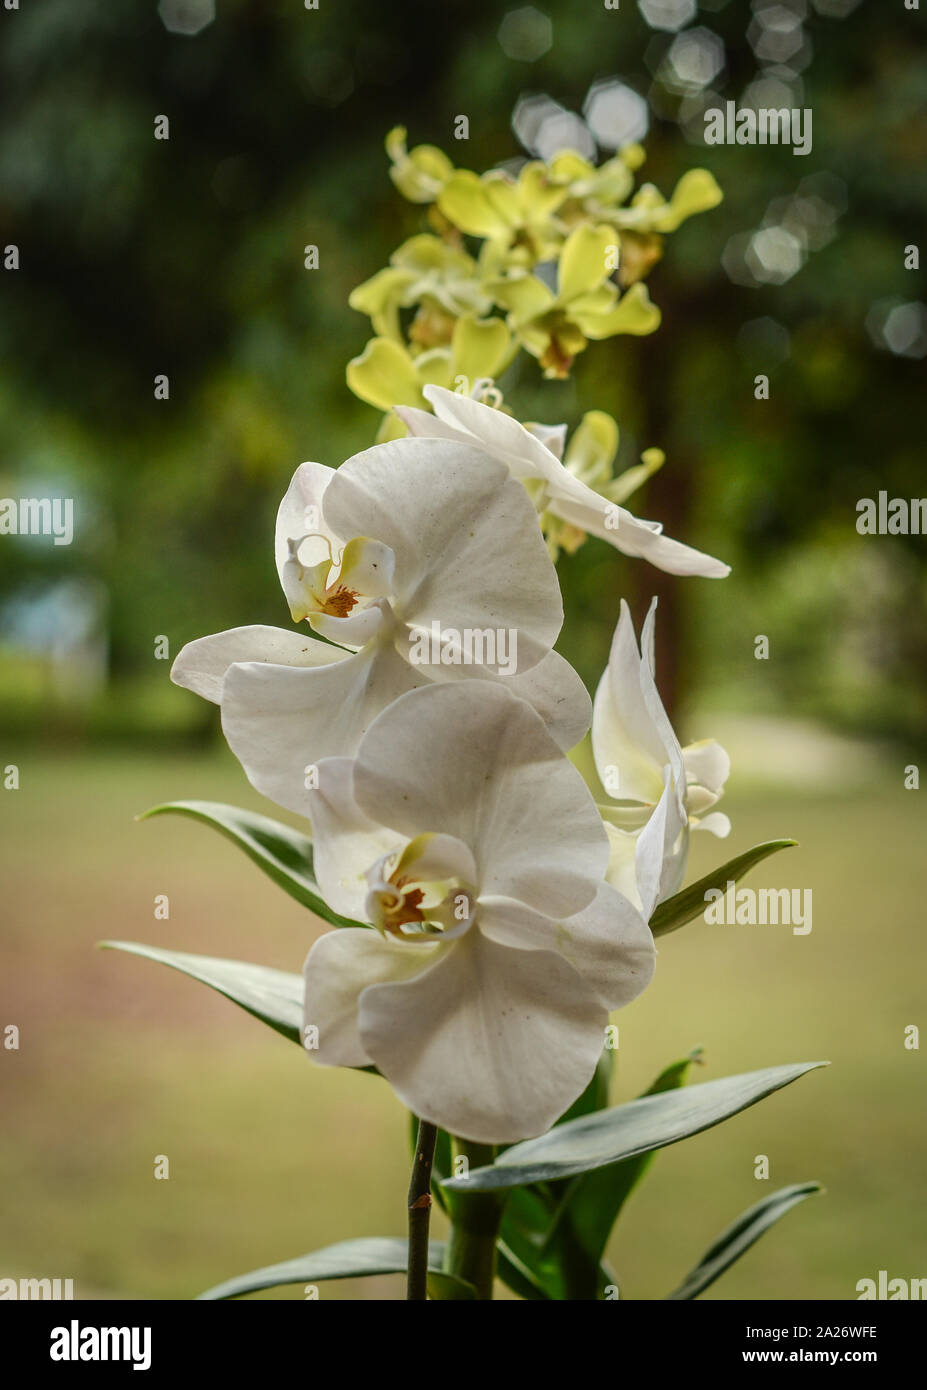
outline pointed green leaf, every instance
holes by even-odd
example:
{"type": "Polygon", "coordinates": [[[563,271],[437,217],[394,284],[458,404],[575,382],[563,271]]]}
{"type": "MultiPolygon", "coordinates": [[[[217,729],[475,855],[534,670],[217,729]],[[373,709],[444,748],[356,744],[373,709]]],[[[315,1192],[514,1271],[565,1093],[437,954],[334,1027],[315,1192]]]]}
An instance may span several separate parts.
{"type": "Polygon", "coordinates": [[[681,1140],[716,1125],[815,1068],[828,1063],[814,1062],[780,1066],[725,1078],[682,1089],[644,1097],[624,1105],[585,1116],[555,1128],[539,1138],[521,1142],[504,1151],[493,1165],[474,1170],[465,1178],[445,1179],[444,1186],[452,1190],[493,1190],[560,1179],[600,1168],[681,1140]]]}
{"type": "Polygon", "coordinates": [[[102,948],[119,950],[164,964],[206,984],[289,1039],[301,1045],[304,987],[303,976],[249,963],[170,951],[130,942],[107,941],[100,943],[102,948]]]}
{"type": "MultiPolygon", "coordinates": [[[[597,1267],[605,1250],[613,1226],[628,1196],[643,1176],[655,1156],[654,1149],[620,1162],[585,1173],[570,1180],[552,1235],[564,1222],[570,1226],[577,1242],[588,1258],[597,1267]]],[[[700,1058],[700,1048],[664,1069],[644,1094],[653,1096],[684,1086],[689,1067],[700,1058]]]]}
{"type": "Polygon", "coordinates": [[[757,845],[704,877],[659,905],[654,912],[650,922],[651,931],[655,937],[674,931],[704,912],[706,904],[705,892],[714,889],[724,892],[729,881],[737,882],[752,868],[766,858],[780,850],[795,846],[797,842],[790,839],[779,839],[757,845]]]}
{"type": "Polygon", "coordinates": [[[313,842],[305,835],[263,815],[225,804],[200,801],[177,801],[157,806],[142,814],[139,821],[169,813],[185,815],[215,828],[239,847],[275,882],[299,902],[333,925],[354,927],[363,925],[339,915],[326,905],[313,875],[313,842]]]}
{"type": "MultiPolygon", "coordinates": [[[[284,1262],[262,1268],[223,1282],[198,1296],[199,1300],[215,1301],[233,1298],[265,1289],[300,1283],[314,1283],[329,1280],[406,1272],[408,1248],[406,1239],[399,1238],[359,1238],[344,1241],[284,1262]]],[[[444,1249],[443,1242],[432,1242],[429,1251],[429,1285],[433,1284],[442,1297],[475,1297],[474,1293],[466,1283],[441,1271],[444,1249]]]]}
{"type": "Polygon", "coordinates": [[[810,1195],[823,1189],[816,1181],[785,1187],[767,1197],[746,1211],[729,1227],[723,1232],[677,1289],[667,1296],[668,1300],[691,1300],[697,1297],[746,1252],[758,1238],[793,1207],[810,1195]]]}

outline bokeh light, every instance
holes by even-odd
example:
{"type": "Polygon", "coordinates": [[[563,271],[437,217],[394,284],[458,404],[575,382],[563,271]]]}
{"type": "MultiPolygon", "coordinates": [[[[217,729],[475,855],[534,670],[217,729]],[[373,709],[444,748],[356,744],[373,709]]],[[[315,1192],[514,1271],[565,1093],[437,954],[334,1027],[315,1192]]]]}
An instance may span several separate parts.
{"type": "Polygon", "coordinates": [[[167,32],[188,36],[193,36],[199,33],[215,19],[216,11],[215,0],[159,0],[158,13],[167,32]]]}
{"type": "Polygon", "coordinates": [[[874,343],[898,356],[920,359],[927,355],[927,306],[919,302],[905,302],[894,298],[875,302],[867,316],[866,327],[874,343]]]}
{"type": "Polygon", "coordinates": [[[692,20],[697,12],[697,0],[638,0],[639,10],[650,27],[668,32],[677,32],[692,20]]]}
{"type": "Polygon", "coordinates": [[[533,6],[525,6],[511,11],[503,18],[498,31],[498,41],[505,55],[514,60],[525,62],[535,62],[551,48],[553,41],[553,27],[549,17],[533,6]]]}
{"type": "Polygon", "coordinates": [[[616,149],[643,139],[649,127],[649,109],[646,101],[639,93],[616,78],[609,78],[593,84],[588,93],[583,108],[586,122],[599,144],[608,149],[616,149]]]}
{"type": "Polygon", "coordinates": [[[696,27],[679,34],[673,39],[660,72],[661,81],[671,89],[683,92],[693,92],[705,88],[718,77],[725,65],[725,49],[722,40],[711,31],[703,27],[696,27]]]}

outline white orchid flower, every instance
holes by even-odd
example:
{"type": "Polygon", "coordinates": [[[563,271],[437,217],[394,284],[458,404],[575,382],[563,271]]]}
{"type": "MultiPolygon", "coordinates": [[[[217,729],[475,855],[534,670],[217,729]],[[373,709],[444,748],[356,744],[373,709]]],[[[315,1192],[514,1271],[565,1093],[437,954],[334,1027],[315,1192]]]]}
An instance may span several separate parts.
{"type": "Polygon", "coordinates": [[[191,642],[177,655],[171,679],[221,705],[224,735],[255,787],[280,805],[305,815],[314,764],[327,757],[353,754],[370,722],[397,697],[429,682],[474,678],[502,682],[539,712],[561,748],[571,748],[584,736],[592,713],[588,693],[568,663],[551,649],[564,619],[559,587],[527,496],[500,463],[468,444],[405,439],[366,449],[335,470],[314,462],[299,467],[277,514],[276,555],[279,576],[295,622],[305,619],[326,643],[299,632],[263,626],[242,627],[191,642]]]}
{"type": "Polygon", "coordinates": [[[731,831],[728,816],[716,811],[705,814],[719,799],[730,770],[729,756],[717,741],[705,740],[681,747],[660,699],[655,682],[654,630],[657,601],[654,597],[643,627],[640,652],[627,603],[623,600],[608,663],[595,695],[592,731],[593,754],[598,775],[611,800],[601,809],[612,846],[608,880],[634,902],[648,920],[656,906],[680,887],[687,862],[690,829],[706,830],[724,839],[731,831]]]}
{"type": "Polygon", "coordinates": [[[376,1065],[411,1111],[461,1137],[485,1143],[511,1142],[544,1132],[586,1087],[601,1053],[608,1010],[632,1001],[650,981],[656,954],[643,915],[603,880],[610,852],[600,816],[579,773],[560,751],[537,714],[501,684],[466,681],[426,687],[402,696],[371,724],[354,758],[323,761],[310,807],[315,839],[315,870],[325,898],[337,911],[376,928],[339,928],[318,939],[306,960],[305,1024],[313,1030],[312,1058],[326,1065],[376,1065]]]}
{"type": "Polygon", "coordinates": [[[424,387],[424,394],[435,414],[412,407],[394,407],[413,436],[448,439],[475,444],[500,461],[529,488],[538,513],[548,512],[582,531],[608,541],[625,555],[644,558],[658,568],[673,574],[723,577],[730,572],[728,565],[662,534],[662,524],[640,520],[624,507],[594,491],[561,462],[559,454],[563,441],[563,427],[531,431],[498,409],[471,398],[433,385],[424,387]]]}

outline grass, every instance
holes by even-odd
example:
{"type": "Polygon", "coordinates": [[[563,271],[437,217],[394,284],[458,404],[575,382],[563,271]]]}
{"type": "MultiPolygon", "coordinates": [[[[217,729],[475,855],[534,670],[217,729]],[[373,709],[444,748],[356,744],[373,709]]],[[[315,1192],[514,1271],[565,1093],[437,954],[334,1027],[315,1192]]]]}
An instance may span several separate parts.
{"type": "MultiPolygon", "coordinates": [[[[20,1049],[0,1051],[0,1181],[6,1200],[0,1240],[0,1276],[74,1278],[77,1297],[187,1298],[233,1274],[351,1236],[402,1234],[407,1173],[406,1116],[382,1080],[315,1066],[296,1048],[202,987],[152,963],[94,949],[109,936],[299,969],[320,925],[208,828],[168,817],[137,825],[133,816],[158,801],[189,797],[240,802],[276,814],[251,791],[228,753],[155,757],[25,750],[20,757],[21,790],[2,792],[4,913],[0,1024],[20,1027],[20,1049]],[[158,894],[169,897],[170,920],[153,917],[158,894]],[[158,1154],[169,1157],[169,1181],[153,1177],[158,1154]]],[[[853,1299],[859,1278],[927,1275],[927,1217],[918,1176],[927,1132],[921,1052],[904,1048],[904,1028],[922,1021],[925,943],[920,873],[925,835],[919,793],[903,790],[900,767],[846,786],[829,780],[825,788],[734,785],[724,804],[736,826],[728,844],[696,843],[691,877],[763,839],[792,835],[801,844],[756,869],[751,884],[813,889],[813,931],[796,937],[785,927],[709,927],[698,921],[663,941],[655,984],[621,1016],[617,1099],[631,1098],[667,1063],[701,1044],[705,1055],[694,1081],[783,1062],[827,1058],[833,1063],[726,1124],[661,1153],[622,1216],[610,1249],[627,1298],[659,1298],[675,1286],[718,1232],[742,1210],[778,1186],[815,1177],[828,1189],[794,1211],[705,1296],[732,1299],[853,1299]],[[758,1154],[769,1157],[770,1181],[753,1177],[758,1154]]],[[[324,1298],[402,1297],[401,1280],[381,1279],[323,1286],[324,1298]]],[[[298,1287],[264,1296],[300,1298],[298,1287]]]]}

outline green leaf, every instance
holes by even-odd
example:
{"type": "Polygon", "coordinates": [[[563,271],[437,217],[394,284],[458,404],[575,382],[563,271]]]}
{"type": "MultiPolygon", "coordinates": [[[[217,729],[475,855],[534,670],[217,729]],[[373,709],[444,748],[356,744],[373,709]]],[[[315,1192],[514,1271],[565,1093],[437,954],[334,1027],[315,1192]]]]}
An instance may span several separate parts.
{"type": "MultiPolygon", "coordinates": [[[[569,1224],[579,1245],[587,1257],[597,1267],[603,1255],[613,1226],[626,1200],[653,1160],[656,1150],[650,1150],[619,1162],[579,1175],[570,1181],[558,1215],[558,1221],[551,1234],[563,1223],[569,1224]]],[[[700,1060],[701,1050],[696,1048],[692,1053],[664,1069],[644,1094],[654,1095],[677,1089],[684,1085],[691,1064],[700,1060]]]]}
{"type": "MultiPolygon", "coordinates": [[[[576,1253],[571,1231],[564,1231],[564,1240],[551,1244],[551,1235],[558,1217],[561,1199],[557,1188],[544,1184],[514,1189],[508,1196],[500,1229],[499,1258],[499,1276],[514,1291],[527,1300],[559,1300],[568,1297],[566,1271],[576,1253]]],[[[558,1126],[607,1106],[614,1053],[604,1049],[592,1079],[585,1090],[557,1122],[558,1126]]],[[[600,1285],[614,1281],[601,1270],[597,1259],[589,1275],[600,1285]]]]}
{"type": "Polygon", "coordinates": [[[644,1097],[618,1107],[588,1115],[559,1126],[539,1138],[521,1142],[504,1151],[493,1165],[472,1171],[466,1178],[448,1178],[443,1185],[450,1190],[494,1190],[561,1179],[609,1165],[681,1140],[717,1124],[827,1062],[814,1062],[774,1067],[644,1097]]]}
{"type": "Polygon", "coordinates": [[[137,943],[114,941],[100,942],[102,948],[119,950],[167,965],[209,986],[292,1041],[302,1045],[302,1029],[304,986],[303,976],[249,963],[164,950],[137,943]]]}
{"type": "Polygon", "coordinates": [[[795,846],[797,842],[790,839],[779,839],[757,845],[704,877],[659,905],[654,912],[650,922],[651,931],[655,937],[674,931],[705,911],[705,893],[713,888],[724,892],[729,881],[737,882],[752,868],[766,858],[782,849],[795,846]]]}
{"type": "Polygon", "coordinates": [[[759,1238],[768,1229],[790,1210],[808,1196],[823,1189],[816,1181],[784,1187],[767,1197],[746,1211],[722,1233],[679,1287],[667,1296],[668,1300],[691,1300],[697,1297],[746,1252],[759,1238]]]}
{"type": "MultiPolygon", "coordinates": [[[[408,1242],[401,1238],[359,1238],[341,1242],[282,1263],[265,1267],[223,1282],[198,1296],[199,1300],[215,1301],[233,1298],[265,1289],[299,1283],[314,1283],[329,1280],[406,1272],[407,1265],[408,1242]]],[[[461,1299],[475,1298],[475,1292],[470,1285],[443,1272],[441,1268],[444,1252],[443,1242],[432,1242],[429,1251],[429,1291],[433,1297],[461,1299]]]]}
{"type": "Polygon", "coordinates": [[[607,1107],[614,1060],[614,1049],[603,1049],[593,1077],[584,1091],[556,1123],[558,1126],[579,1117],[607,1107]]]}
{"type": "Polygon", "coordinates": [[[497,1267],[498,1277],[514,1292],[526,1301],[548,1301],[554,1297],[539,1279],[530,1265],[519,1256],[501,1233],[497,1243],[498,1260],[497,1267]]]}
{"type": "Polygon", "coordinates": [[[313,846],[308,837],[263,815],[225,804],[199,801],[177,801],[156,806],[137,818],[143,820],[162,814],[175,813],[191,817],[217,829],[240,848],[275,882],[300,903],[333,925],[354,927],[365,925],[341,916],[328,907],[313,876],[313,846]]]}
{"type": "Polygon", "coordinates": [[[556,1214],[556,1200],[548,1190],[540,1186],[514,1188],[508,1195],[500,1227],[500,1252],[504,1252],[507,1265],[500,1260],[500,1276],[525,1298],[559,1300],[566,1296],[559,1251],[545,1250],[545,1241],[556,1214]],[[509,1274],[514,1277],[515,1283],[510,1283],[509,1274]]]}

